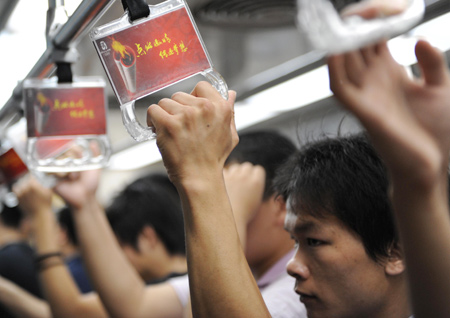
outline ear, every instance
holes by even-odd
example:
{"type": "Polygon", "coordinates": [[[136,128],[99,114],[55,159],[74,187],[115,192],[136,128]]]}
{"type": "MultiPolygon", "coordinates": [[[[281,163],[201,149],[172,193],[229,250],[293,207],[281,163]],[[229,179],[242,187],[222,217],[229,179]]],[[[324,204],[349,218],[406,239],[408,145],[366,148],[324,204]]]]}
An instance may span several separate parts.
{"type": "Polygon", "coordinates": [[[402,274],[405,270],[404,257],[403,252],[399,244],[393,244],[389,250],[389,256],[385,265],[385,270],[386,274],[393,276],[402,274]]]}
{"type": "Polygon", "coordinates": [[[159,241],[158,235],[157,234],[153,227],[149,226],[150,225],[145,225],[139,235],[138,240],[138,247],[139,251],[143,252],[146,250],[155,248],[159,241]]]}
{"type": "Polygon", "coordinates": [[[274,199],[274,205],[276,208],[274,209],[276,213],[276,219],[277,225],[278,225],[284,228],[284,224],[287,211],[286,207],[286,203],[284,199],[280,196],[275,196],[274,199]]]}

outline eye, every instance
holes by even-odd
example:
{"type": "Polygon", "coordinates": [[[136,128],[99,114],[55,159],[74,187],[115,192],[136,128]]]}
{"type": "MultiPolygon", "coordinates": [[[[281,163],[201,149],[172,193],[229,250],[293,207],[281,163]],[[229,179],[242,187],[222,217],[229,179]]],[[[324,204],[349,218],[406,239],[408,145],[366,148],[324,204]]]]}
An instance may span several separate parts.
{"type": "Polygon", "coordinates": [[[297,239],[295,239],[292,235],[291,238],[294,242],[295,243],[294,247],[297,248],[299,247],[299,243],[297,239]]]}
{"type": "Polygon", "coordinates": [[[319,240],[311,238],[307,238],[307,245],[313,247],[319,246],[323,244],[323,242],[319,240]]]}

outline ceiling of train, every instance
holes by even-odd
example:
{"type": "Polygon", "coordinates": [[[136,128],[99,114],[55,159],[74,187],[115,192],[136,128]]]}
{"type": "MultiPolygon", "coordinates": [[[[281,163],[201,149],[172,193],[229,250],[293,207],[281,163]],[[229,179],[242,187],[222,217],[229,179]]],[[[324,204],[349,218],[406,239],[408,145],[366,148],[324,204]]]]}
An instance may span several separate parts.
{"type": "MultiPolygon", "coordinates": [[[[242,96],[247,96],[252,93],[253,84],[249,84],[249,80],[269,69],[273,69],[310,51],[310,47],[304,37],[295,27],[296,0],[186,0],[192,12],[201,35],[215,67],[225,79],[229,87],[241,92],[242,96]]],[[[80,75],[105,75],[104,71],[88,36],[83,36],[76,48],[80,55],[79,61],[74,65],[74,73],[80,75]]],[[[21,0],[0,1],[0,31],[4,27],[12,11],[21,0]]],[[[121,1],[117,0],[113,4],[97,23],[98,26],[120,17],[123,13],[121,1]]],[[[437,3],[447,3],[447,7],[450,0],[425,0],[428,6],[432,6],[437,3]]],[[[82,2],[81,0],[52,0],[53,2],[70,4],[82,2]]],[[[175,89],[188,89],[194,84],[187,82],[184,86],[175,89]]],[[[110,102],[116,103],[111,89],[109,89],[110,102]]],[[[146,0],[150,4],[157,4],[163,0],[146,0]]],[[[163,91],[160,95],[168,94],[163,91]]],[[[271,82],[267,79],[269,87],[271,82]]]]}

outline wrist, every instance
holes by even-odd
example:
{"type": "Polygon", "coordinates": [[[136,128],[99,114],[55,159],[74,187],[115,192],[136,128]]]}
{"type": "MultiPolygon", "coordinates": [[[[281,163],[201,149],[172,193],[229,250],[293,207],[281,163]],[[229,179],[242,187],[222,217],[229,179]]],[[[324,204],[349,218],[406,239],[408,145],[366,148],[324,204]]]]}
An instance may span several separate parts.
{"type": "Polygon", "coordinates": [[[215,168],[217,169],[195,171],[191,170],[187,173],[184,173],[177,176],[170,176],[170,178],[173,183],[179,191],[190,193],[188,192],[200,192],[207,191],[211,186],[215,186],[219,184],[224,184],[223,175],[223,169],[219,168],[215,168]]]}
{"type": "Polygon", "coordinates": [[[63,254],[59,251],[53,251],[51,252],[36,254],[34,258],[34,262],[35,266],[38,271],[42,271],[48,268],[55,266],[64,265],[63,256],[63,254]]]}
{"type": "Polygon", "coordinates": [[[79,204],[74,205],[70,205],[71,208],[73,213],[75,214],[84,213],[82,212],[91,213],[94,211],[101,210],[100,205],[95,195],[91,195],[87,197],[79,204]]]}

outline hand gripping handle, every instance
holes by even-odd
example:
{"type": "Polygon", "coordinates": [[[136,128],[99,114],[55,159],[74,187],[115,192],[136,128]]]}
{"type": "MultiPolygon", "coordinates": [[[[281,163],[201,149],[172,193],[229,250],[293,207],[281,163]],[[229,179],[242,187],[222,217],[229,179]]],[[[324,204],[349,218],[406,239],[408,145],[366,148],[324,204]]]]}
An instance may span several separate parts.
{"type": "MultiPolygon", "coordinates": [[[[156,135],[152,128],[147,126],[143,126],[136,117],[135,112],[135,101],[130,102],[120,106],[122,114],[123,123],[125,127],[128,132],[136,141],[140,142],[156,138],[156,135]]],[[[217,89],[224,99],[228,99],[228,88],[226,83],[222,77],[218,72],[211,68],[200,73],[202,75],[217,89]]]]}

